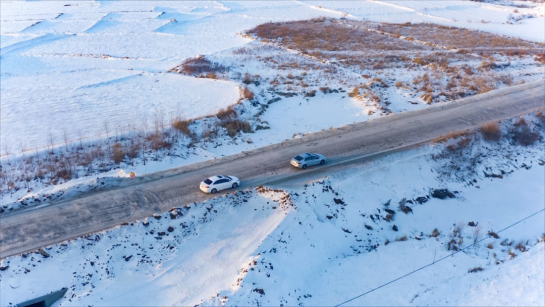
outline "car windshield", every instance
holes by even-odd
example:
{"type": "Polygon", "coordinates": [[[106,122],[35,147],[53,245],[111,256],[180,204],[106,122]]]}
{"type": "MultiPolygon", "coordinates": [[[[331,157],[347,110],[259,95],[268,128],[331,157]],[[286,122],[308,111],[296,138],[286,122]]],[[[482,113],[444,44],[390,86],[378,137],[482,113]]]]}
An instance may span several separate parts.
{"type": "Polygon", "coordinates": [[[224,176],[224,178],[226,178],[230,180],[232,180],[232,178],[228,176],[224,176]]]}
{"type": "Polygon", "coordinates": [[[298,161],[300,161],[304,159],[300,156],[296,156],[294,159],[298,161]]]}
{"type": "Polygon", "coordinates": [[[207,179],[203,182],[206,184],[210,184],[213,182],[209,179],[207,179]]]}

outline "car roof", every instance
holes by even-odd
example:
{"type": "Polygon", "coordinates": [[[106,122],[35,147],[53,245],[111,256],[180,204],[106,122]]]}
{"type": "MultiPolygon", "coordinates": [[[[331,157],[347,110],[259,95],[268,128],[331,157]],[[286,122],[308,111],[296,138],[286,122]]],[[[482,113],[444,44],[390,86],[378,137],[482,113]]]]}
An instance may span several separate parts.
{"type": "Polygon", "coordinates": [[[310,156],[317,156],[316,154],[310,153],[303,153],[298,156],[300,156],[304,158],[310,156]]]}
{"type": "Polygon", "coordinates": [[[211,181],[215,181],[221,179],[222,179],[226,176],[219,175],[215,175],[217,176],[212,176],[207,179],[210,179],[211,181]]]}

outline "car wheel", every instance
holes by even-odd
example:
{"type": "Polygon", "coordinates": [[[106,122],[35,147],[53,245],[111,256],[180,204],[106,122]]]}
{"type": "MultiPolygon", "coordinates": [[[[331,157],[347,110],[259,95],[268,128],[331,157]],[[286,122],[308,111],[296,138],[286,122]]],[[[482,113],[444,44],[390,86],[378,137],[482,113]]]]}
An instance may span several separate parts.
{"type": "Polygon", "coordinates": [[[232,188],[237,188],[238,187],[238,183],[233,183],[232,188]]]}
{"type": "Polygon", "coordinates": [[[215,194],[217,191],[216,187],[215,189],[214,187],[211,191],[212,194],[215,194]]]}
{"type": "Polygon", "coordinates": [[[302,169],[307,169],[307,165],[305,163],[302,167],[302,169]]]}
{"type": "Polygon", "coordinates": [[[321,160],[320,163],[320,165],[324,165],[325,164],[325,160],[321,160]]]}

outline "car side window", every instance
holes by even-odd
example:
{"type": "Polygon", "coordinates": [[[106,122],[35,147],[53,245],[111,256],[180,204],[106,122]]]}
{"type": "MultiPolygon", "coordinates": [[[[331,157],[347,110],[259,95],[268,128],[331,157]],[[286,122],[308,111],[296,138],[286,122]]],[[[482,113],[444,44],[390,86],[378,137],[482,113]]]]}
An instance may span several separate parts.
{"type": "Polygon", "coordinates": [[[311,157],[307,157],[306,159],[305,157],[305,161],[310,161],[311,159],[311,157]]]}
{"type": "Polygon", "coordinates": [[[215,185],[224,183],[228,182],[228,179],[221,179],[219,180],[214,183],[215,185]]]}

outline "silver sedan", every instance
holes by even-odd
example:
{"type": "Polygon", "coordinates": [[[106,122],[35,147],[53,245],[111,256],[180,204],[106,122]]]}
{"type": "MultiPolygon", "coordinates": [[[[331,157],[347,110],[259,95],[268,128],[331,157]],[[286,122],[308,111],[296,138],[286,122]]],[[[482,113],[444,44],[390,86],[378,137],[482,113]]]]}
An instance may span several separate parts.
{"type": "Polygon", "coordinates": [[[324,155],[313,153],[304,153],[294,157],[291,161],[291,165],[295,167],[305,169],[309,166],[318,165],[322,165],[326,163],[326,159],[324,155]]]}

